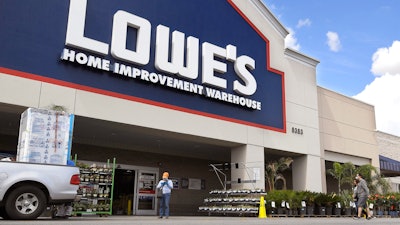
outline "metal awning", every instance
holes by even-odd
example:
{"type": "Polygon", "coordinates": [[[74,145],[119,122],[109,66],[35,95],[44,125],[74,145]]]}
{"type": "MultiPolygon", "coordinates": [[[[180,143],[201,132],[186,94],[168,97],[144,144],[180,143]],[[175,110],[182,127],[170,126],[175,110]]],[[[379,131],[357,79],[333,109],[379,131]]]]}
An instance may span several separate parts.
{"type": "Polygon", "coordinates": [[[381,174],[387,177],[400,176],[400,162],[396,160],[380,155],[379,154],[380,168],[381,174]]]}

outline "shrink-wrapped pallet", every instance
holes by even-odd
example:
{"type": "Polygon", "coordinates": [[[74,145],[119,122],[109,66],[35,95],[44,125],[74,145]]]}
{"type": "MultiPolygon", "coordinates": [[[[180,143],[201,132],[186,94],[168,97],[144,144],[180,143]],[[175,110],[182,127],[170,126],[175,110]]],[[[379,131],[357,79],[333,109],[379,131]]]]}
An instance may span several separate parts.
{"type": "Polygon", "coordinates": [[[19,137],[17,152],[17,161],[24,162],[54,164],[67,165],[67,160],[70,156],[72,136],[74,118],[73,114],[69,114],[65,112],[33,108],[29,108],[21,115],[19,137]]]}

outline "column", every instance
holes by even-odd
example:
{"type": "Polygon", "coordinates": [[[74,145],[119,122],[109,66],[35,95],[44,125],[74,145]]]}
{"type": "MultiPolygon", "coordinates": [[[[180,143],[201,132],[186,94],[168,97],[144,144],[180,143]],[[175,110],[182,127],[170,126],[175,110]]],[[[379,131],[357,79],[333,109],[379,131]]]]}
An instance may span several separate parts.
{"type": "Polygon", "coordinates": [[[232,162],[231,173],[232,189],[261,189],[265,190],[265,180],[264,149],[262,146],[248,145],[244,145],[239,147],[238,147],[231,150],[231,164],[232,162]],[[254,180],[256,182],[250,182],[254,180]]]}
{"type": "Polygon", "coordinates": [[[306,190],[318,192],[323,192],[323,184],[325,176],[325,165],[321,163],[321,158],[317,156],[309,155],[306,155],[294,158],[292,165],[293,185],[293,190],[306,190]]]}

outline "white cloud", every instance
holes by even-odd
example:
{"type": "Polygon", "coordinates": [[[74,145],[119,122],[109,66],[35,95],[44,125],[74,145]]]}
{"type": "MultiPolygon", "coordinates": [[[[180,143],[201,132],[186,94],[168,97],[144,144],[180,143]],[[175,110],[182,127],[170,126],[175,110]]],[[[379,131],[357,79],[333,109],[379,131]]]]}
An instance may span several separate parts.
{"type": "Polygon", "coordinates": [[[311,26],[311,20],[307,18],[308,19],[303,19],[299,20],[296,26],[296,28],[300,28],[305,26],[309,26],[307,27],[311,26]]]}
{"type": "Polygon", "coordinates": [[[295,49],[293,50],[299,51],[301,47],[300,44],[297,43],[297,38],[295,37],[295,33],[293,29],[289,28],[287,28],[289,32],[290,33],[286,36],[285,41],[285,47],[288,48],[295,49]]]}
{"type": "Polygon", "coordinates": [[[341,49],[341,45],[340,41],[339,36],[336,32],[328,31],[326,35],[327,37],[327,43],[331,51],[336,52],[337,52],[341,49]]]}
{"type": "Polygon", "coordinates": [[[366,86],[365,89],[354,97],[355,98],[373,105],[375,106],[376,125],[378,130],[398,136],[400,136],[400,75],[399,57],[400,57],[400,41],[394,41],[391,47],[378,49],[373,55],[373,61],[371,70],[374,74],[378,75],[373,82],[366,86]]]}
{"type": "Polygon", "coordinates": [[[387,48],[380,48],[374,53],[372,58],[373,62],[371,70],[371,72],[377,76],[381,76],[387,73],[392,74],[400,73],[400,41],[394,41],[391,47],[387,48]]]}
{"type": "Polygon", "coordinates": [[[373,105],[375,106],[375,113],[377,130],[378,130],[395,135],[400,136],[400,93],[399,89],[400,85],[400,74],[393,75],[388,74],[376,78],[371,84],[367,85],[365,89],[360,93],[353,98],[355,98],[373,105]]]}

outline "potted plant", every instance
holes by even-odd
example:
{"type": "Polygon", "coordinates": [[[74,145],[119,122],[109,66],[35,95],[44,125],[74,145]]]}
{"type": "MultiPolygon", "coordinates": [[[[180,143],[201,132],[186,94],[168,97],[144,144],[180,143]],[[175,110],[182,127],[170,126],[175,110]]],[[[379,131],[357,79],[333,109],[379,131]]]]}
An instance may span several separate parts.
{"type": "Polygon", "coordinates": [[[303,201],[305,202],[306,206],[306,214],[309,215],[309,216],[314,214],[315,202],[315,198],[317,194],[317,193],[309,191],[304,191],[303,196],[303,201]]]}
{"type": "Polygon", "coordinates": [[[395,196],[398,194],[394,193],[390,193],[387,198],[389,203],[389,215],[392,217],[398,217],[397,206],[398,208],[398,201],[399,199],[395,196]]]}
{"type": "Polygon", "coordinates": [[[266,205],[266,209],[268,214],[277,214],[277,209],[279,206],[278,199],[277,195],[278,195],[277,191],[270,191],[265,197],[266,205]]]}
{"type": "Polygon", "coordinates": [[[321,215],[325,216],[326,214],[326,208],[328,200],[327,199],[329,198],[327,194],[325,193],[318,193],[315,198],[315,203],[317,207],[318,210],[318,214],[321,215]]]}
{"type": "Polygon", "coordinates": [[[306,214],[306,210],[305,197],[305,191],[293,191],[293,194],[289,197],[291,198],[291,202],[292,208],[296,210],[295,215],[298,215],[303,216],[306,214]]]}
{"type": "Polygon", "coordinates": [[[267,196],[268,201],[271,205],[272,207],[272,203],[275,207],[274,209],[274,213],[279,214],[285,214],[286,212],[286,206],[285,201],[286,203],[287,199],[283,190],[276,190],[269,192],[267,196]]]}
{"type": "Polygon", "coordinates": [[[351,204],[354,200],[352,191],[348,190],[343,190],[340,194],[340,200],[341,206],[344,212],[344,215],[349,216],[351,216],[352,206],[352,204],[351,204]]]}
{"type": "Polygon", "coordinates": [[[340,205],[340,196],[335,193],[330,193],[329,195],[328,193],[327,206],[327,215],[341,215],[341,208],[338,207],[338,202],[340,205]]]}
{"type": "Polygon", "coordinates": [[[288,212],[287,203],[288,205],[288,191],[286,190],[276,190],[277,196],[277,200],[279,205],[278,206],[278,214],[287,214],[288,212]]]}
{"type": "Polygon", "coordinates": [[[300,216],[302,216],[306,215],[306,199],[305,201],[306,196],[304,195],[306,195],[306,191],[297,191],[296,194],[296,201],[298,205],[298,209],[300,216]]]}

